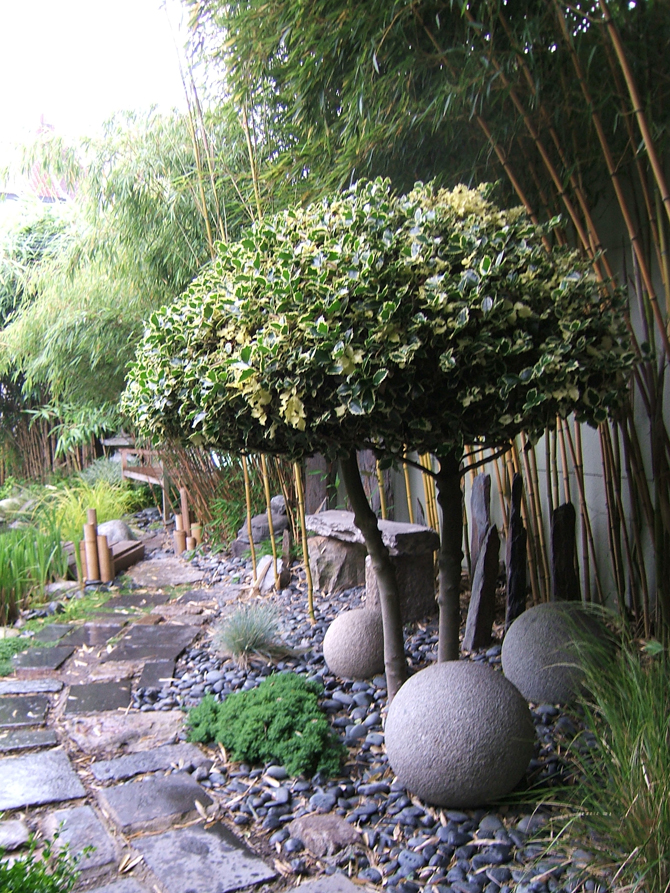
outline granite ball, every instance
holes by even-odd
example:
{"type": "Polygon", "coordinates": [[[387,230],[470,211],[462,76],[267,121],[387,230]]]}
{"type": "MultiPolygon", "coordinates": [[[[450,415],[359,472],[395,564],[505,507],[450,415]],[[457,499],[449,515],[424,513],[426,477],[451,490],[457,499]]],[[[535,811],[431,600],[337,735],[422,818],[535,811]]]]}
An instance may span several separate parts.
{"type": "Polygon", "coordinates": [[[407,790],[432,804],[452,808],[472,808],[498,799],[511,791],[523,777],[533,753],[535,732],[529,708],[519,691],[501,674],[487,665],[468,661],[451,661],[432,665],[415,674],[400,688],[389,708],[385,731],[386,750],[391,767],[407,790]]]}
{"type": "Polygon", "coordinates": [[[323,652],[326,663],[331,672],[340,678],[353,679],[367,679],[384,672],[384,646],[382,616],[378,611],[363,609],[353,609],[342,613],[330,624],[323,641],[323,652]]]}
{"type": "Polygon", "coordinates": [[[580,647],[585,647],[590,639],[597,638],[601,643],[605,642],[605,627],[579,603],[561,602],[550,602],[537,605],[525,611],[510,626],[503,641],[501,660],[504,674],[519,690],[528,701],[535,703],[567,704],[579,693],[584,674],[579,655],[580,647]]]}

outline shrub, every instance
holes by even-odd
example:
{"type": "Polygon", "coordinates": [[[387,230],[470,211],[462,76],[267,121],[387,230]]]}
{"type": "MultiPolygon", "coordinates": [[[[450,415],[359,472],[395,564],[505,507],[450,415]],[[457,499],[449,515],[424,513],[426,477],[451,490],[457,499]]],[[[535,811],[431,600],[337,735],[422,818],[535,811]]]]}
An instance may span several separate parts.
{"type": "Polygon", "coordinates": [[[230,694],[222,704],[210,696],[205,697],[200,705],[189,712],[188,723],[190,727],[189,740],[198,742],[217,741],[225,747],[233,760],[254,763],[278,760],[291,775],[310,775],[318,771],[326,775],[337,774],[345,751],[331,730],[316,698],[323,691],[317,683],[310,683],[292,672],[267,677],[256,689],[230,694]]]}
{"type": "Polygon", "coordinates": [[[588,849],[597,853],[600,860],[616,874],[616,887],[655,893],[666,893],[670,884],[670,669],[667,652],[658,646],[655,654],[641,652],[634,641],[624,641],[616,658],[593,645],[587,667],[586,685],[588,693],[583,702],[586,731],[575,739],[570,752],[579,776],[572,805],[578,807],[569,834],[588,840],[588,849]]]}
{"type": "Polygon", "coordinates": [[[240,666],[246,667],[252,654],[266,657],[287,652],[276,641],[279,625],[277,611],[272,606],[261,603],[249,603],[237,607],[231,615],[222,621],[215,636],[215,642],[222,650],[231,655],[240,666]]]}
{"type": "MultiPolygon", "coordinates": [[[[58,835],[56,834],[53,841],[47,841],[40,856],[35,856],[36,842],[31,838],[29,852],[25,857],[17,859],[12,863],[0,861],[0,892],[5,893],[69,893],[74,887],[79,875],[77,868],[79,859],[71,856],[66,848],[56,850],[53,846],[58,835]]],[[[0,857],[4,854],[0,849],[0,857]]]]}

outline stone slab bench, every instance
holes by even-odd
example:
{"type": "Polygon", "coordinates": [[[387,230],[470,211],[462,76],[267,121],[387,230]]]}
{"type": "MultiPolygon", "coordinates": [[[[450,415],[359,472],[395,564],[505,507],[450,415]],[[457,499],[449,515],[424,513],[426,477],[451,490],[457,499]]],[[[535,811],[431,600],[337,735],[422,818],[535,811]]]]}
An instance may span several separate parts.
{"type": "MultiPolygon", "coordinates": [[[[316,587],[329,593],[366,583],[366,606],[374,608],[379,606],[379,593],[371,561],[366,552],[363,536],[354,523],[354,513],[340,510],[331,510],[306,516],[307,530],[318,535],[309,539],[310,565],[316,587]]],[[[402,617],[404,623],[422,618],[436,611],[434,553],[439,547],[439,537],[436,531],[424,526],[402,522],[379,520],[379,526],[383,541],[389,550],[400,592],[402,617]]]]}

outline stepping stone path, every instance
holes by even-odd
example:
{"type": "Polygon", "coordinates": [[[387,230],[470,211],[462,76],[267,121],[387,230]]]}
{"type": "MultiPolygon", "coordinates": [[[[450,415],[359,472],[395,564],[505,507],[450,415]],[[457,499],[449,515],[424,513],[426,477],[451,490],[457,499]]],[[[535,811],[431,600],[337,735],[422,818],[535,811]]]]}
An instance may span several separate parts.
{"type": "MultiPolygon", "coordinates": [[[[58,831],[57,846],[67,846],[72,854],[93,848],[80,864],[81,884],[91,893],[226,893],[266,883],[262,890],[286,889],[286,883],[271,862],[257,856],[229,829],[216,820],[219,806],[197,780],[199,771],[206,777],[214,763],[198,746],[174,741],[182,731],[184,714],[179,710],[147,714],[130,709],[134,690],[156,691],[172,681],[178,656],[189,647],[218,609],[216,595],[201,589],[186,593],[171,602],[160,586],[199,582],[205,575],[171,556],[143,562],[132,570],[134,578],[158,589],[113,597],[104,606],[104,611],[83,624],[55,623],[43,627],[35,637],[36,646],[14,656],[15,674],[0,681],[0,846],[19,856],[31,832],[51,837],[58,831]],[[131,877],[119,874],[120,867],[135,862],[131,877]],[[112,676],[104,681],[90,681],[105,675],[106,666],[112,676]],[[211,813],[205,828],[202,816],[211,813]]],[[[341,893],[342,887],[329,885],[323,893],[341,893]]]]}

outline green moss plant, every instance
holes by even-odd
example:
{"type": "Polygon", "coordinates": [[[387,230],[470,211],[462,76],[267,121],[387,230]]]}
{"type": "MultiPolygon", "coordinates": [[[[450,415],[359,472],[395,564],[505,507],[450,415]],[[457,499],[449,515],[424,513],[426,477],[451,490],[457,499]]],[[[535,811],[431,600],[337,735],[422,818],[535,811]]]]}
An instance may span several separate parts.
{"type": "Polygon", "coordinates": [[[267,677],[256,689],[230,694],[222,704],[210,696],[205,697],[200,705],[188,713],[189,741],[205,743],[214,740],[222,744],[233,760],[253,763],[277,761],[292,775],[311,775],[318,771],[328,776],[337,774],[345,751],[330,728],[317,700],[322,690],[318,684],[308,682],[295,673],[284,673],[267,677]]]}

